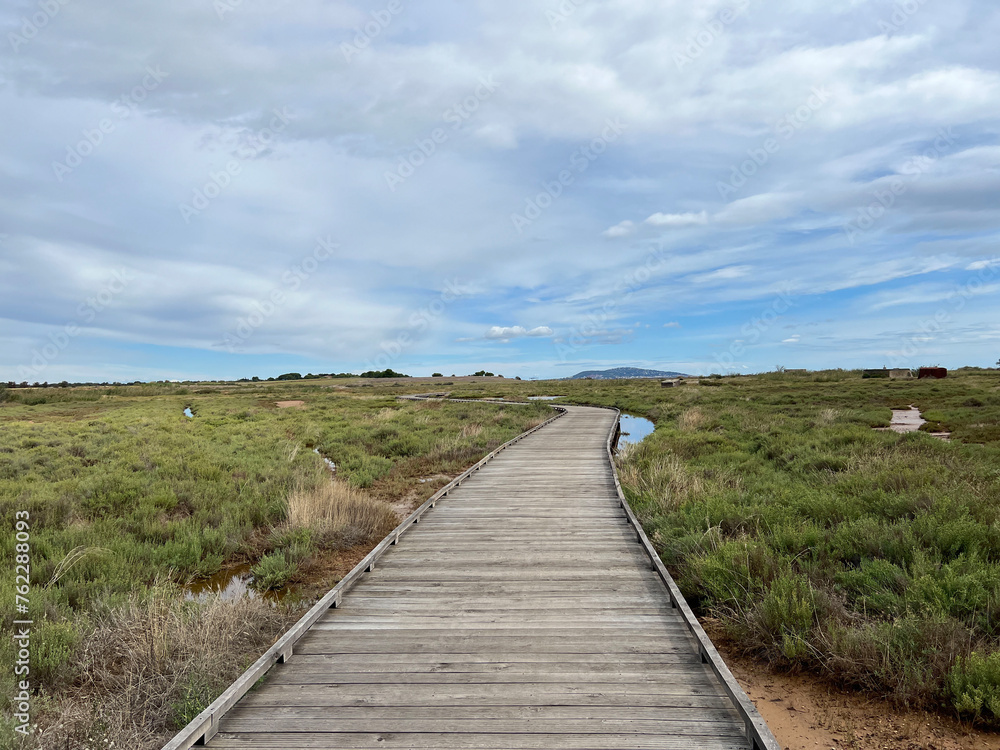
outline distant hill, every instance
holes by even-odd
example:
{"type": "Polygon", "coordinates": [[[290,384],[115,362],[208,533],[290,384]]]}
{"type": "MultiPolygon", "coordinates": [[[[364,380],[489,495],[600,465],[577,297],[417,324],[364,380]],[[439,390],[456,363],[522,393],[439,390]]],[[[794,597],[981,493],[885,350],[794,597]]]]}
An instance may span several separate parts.
{"type": "Polygon", "coordinates": [[[601,371],[583,371],[567,379],[592,379],[605,380],[616,379],[665,378],[688,377],[688,375],[678,372],[653,370],[630,367],[622,367],[601,371]]]}

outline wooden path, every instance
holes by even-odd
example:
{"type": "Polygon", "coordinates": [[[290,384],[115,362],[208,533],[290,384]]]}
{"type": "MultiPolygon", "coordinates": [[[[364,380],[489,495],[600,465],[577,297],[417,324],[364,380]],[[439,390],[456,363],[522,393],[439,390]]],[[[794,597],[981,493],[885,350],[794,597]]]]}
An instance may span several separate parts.
{"type": "Polygon", "coordinates": [[[697,625],[689,623],[690,611],[658,562],[650,559],[646,537],[635,529],[628,506],[622,504],[607,447],[619,415],[612,410],[568,406],[564,415],[493,457],[420,518],[357,582],[318,614],[294,645],[284,650],[264,681],[222,716],[208,746],[218,750],[265,748],[422,748],[498,750],[558,749],[775,750],[778,746],[697,625]]]}

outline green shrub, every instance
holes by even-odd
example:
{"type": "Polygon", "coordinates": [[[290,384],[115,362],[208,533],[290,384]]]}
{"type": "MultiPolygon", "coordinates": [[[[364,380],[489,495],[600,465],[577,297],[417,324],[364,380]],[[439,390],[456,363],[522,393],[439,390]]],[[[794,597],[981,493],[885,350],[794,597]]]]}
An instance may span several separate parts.
{"type": "Polygon", "coordinates": [[[807,641],[816,616],[816,596],[807,578],[800,575],[786,574],[774,580],[764,596],[751,614],[751,621],[755,623],[760,633],[765,639],[770,638],[780,649],[782,654],[789,660],[804,657],[807,652],[807,641]]]}
{"type": "Polygon", "coordinates": [[[252,585],[256,590],[264,591],[283,588],[297,569],[297,565],[289,561],[283,551],[275,551],[266,555],[255,565],[250,569],[253,577],[252,585]]]}
{"type": "Polygon", "coordinates": [[[79,638],[77,628],[70,622],[54,622],[44,621],[35,625],[32,641],[31,665],[32,675],[52,690],[58,690],[66,681],[67,676],[72,672],[74,664],[73,657],[79,638]]]}
{"type": "Polygon", "coordinates": [[[197,672],[192,672],[177,689],[179,694],[170,707],[170,723],[174,729],[180,730],[193,720],[198,714],[211,704],[217,695],[227,685],[219,685],[217,679],[213,680],[210,676],[197,672]]]}
{"type": "MultiPolygon", "coordinates": [[[[990,654],[1000,639],[1000,439],[1000,383],[993,372],[971,371],[934,384],[861,378],[861,371],[824,373],[805,380],[773,375],[726,378],[727,388],[658,389],[657,384],[573,384],[566,401],[612,404],[627,411],[656,415],[659,429],[636,449],[621,456],[620,480],[649,536],[694,606],[719,618],[739,647],[821,672],[837,683],[888,696],[898,704],[925,708],[950,702],[952,668],[972,650],[990,654]],[[953,432],[950,444],[919,433],[904,435],[870,429],[888,425],[891,409],[912,405],[953,432]],[[665,478],[695,476],[702,486],[681,501],[663,490],[665,478]],[[695,411],[700,416],[681,429],[680,422],[695,411]]],[[[966,713],[988,715],[988,697],[977,710],[976,691],[963,691],[966,713]]]]}
{"type": "Polygon", "coordinates": [[[953,706],[959,714],[977,720],[981,719],[994,724],[1000,721],[1000,651],[985,655],[974,652],[967,658],[958,659],[949,676],[948,685],[953,706]]]}

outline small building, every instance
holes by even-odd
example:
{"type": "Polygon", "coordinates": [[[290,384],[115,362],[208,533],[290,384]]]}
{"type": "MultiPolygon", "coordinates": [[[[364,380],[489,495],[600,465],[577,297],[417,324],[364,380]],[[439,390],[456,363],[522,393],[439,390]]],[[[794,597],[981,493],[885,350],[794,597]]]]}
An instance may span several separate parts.
{"type": "Polygon", "coordinates": [[[676,379],[661,380],[661,387],[668,388],[677,387],[683,383],[683,379],[675,378],[676,379]]]}
{"type": "Polygon", "coordinates": [[[918,378],[922,379],[926,378],[939,379],[943,379],[947,377],[947,369],[939,367],[921,367],[918,372],[918,378]]]}
{"type": "Polygon", "coordinates": [[[890,380],[902,380],[913,379],[913,372],[909,369],[891,369],[889,372],[889,376],[890,380]]]}

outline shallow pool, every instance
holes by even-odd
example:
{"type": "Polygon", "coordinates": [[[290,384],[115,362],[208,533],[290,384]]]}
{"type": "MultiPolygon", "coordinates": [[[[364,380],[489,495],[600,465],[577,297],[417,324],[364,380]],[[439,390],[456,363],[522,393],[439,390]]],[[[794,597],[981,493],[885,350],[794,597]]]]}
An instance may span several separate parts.
{"type": "Polygon", "coordinates": [[[640,442],[655,430],[655,424],[651,421],[645,418],[622,414],[620,418],[621,432],[619,440],[619,445],[625,443],[634,444],[640,442]]]}
{"type": "Polygon", "coordinates": [[[244,598],[255,599],[261,598],[273,602],[281,601],[288,597],[294,599],[299,595],[296,586],[288,586],[282,589],[259,592],[251,586],[253,579],[250,565],[243,564],[220,571],[209,577],[189,582],[184,588],[186,600],[203,601],[218,595],[224,601],[232,601],[244,598]]]}

